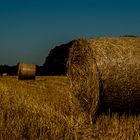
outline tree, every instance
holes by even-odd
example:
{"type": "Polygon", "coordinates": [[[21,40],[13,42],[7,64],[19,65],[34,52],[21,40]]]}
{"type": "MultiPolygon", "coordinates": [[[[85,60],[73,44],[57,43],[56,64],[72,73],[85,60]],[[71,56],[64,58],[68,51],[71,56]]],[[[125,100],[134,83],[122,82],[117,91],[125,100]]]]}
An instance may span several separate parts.
{"type": "Polygon", "coordinates": [[[68,57],[69,49],[72,45],[74,42],[74,40],[66,44],[63,44],[59,46],[57,46],[51,50],[49,54],[46,58],[44,65],[45,71],[46,71],[46,75],[65,75],[67,73],[66,64],[68,57]]]}

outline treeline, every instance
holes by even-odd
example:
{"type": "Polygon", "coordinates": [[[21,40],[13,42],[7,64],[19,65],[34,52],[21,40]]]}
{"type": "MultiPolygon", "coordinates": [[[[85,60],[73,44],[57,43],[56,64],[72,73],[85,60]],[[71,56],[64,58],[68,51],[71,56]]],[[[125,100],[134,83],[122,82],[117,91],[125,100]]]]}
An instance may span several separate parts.
{"type": "Polygon", "coordinates": [[[46,57],[45,62],[43,66],[46,71],[46,74],[49,75],[66,75],[67,71],[66,65],[68,57],[69,49],[72,45],[74,42],[74,40],[66,44],[63,44],[59,46],[57,46],[51,50],[48,56],[46,57]]]}
{"type": "Polygon", "coordinates": [[[4,65],[0,65],[0,75],[6,75],[4,74],[8,75],[12,75],[13,76],[17,74],[17,66],[12,66],[4,65]]]}
{"type": "MultiPolygon", "coordinates": [[[[36,75],[39,76],[56,75],[66,75],[67,71],[66,64],[68,57],[69,48],[71,47],[74,41],[74,40],[66,44],[63,44],[59,46],[57,46],[51,50],[45,60],[44,64],[42,66],[38,66],[37,64],[36,68],[36,75]]],[[[12,76],[17,75],[18,68],[18,64],[14,66],[2,65],[0,65],[0,75],[10,75],[12,76]]]]}
{"type": "MultiPolygon", "coordinates": [[[[0,75],[3,76],[7,75],[12,76],[16,76],[17,74],[18,68],[18,64],[14,66],[2,65],[0,65],[0,75]]],[[[45,70],[43,66],[36,66],[36,74],[37,76],[41,76],[45,75],[45,70]]]]}

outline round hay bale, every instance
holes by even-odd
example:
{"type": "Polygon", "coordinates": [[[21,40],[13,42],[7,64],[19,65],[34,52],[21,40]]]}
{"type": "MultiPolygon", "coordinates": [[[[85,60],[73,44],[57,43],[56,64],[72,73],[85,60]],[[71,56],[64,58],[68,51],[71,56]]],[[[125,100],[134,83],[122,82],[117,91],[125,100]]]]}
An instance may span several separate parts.
{"type": "Polygon", "coordinates": [[[86,39],[80,39],[76,40],[70,49],[69,57],[68,62],[68,76],[70,80],[71,84],[71,91],[75,98],[76,97],[80,105],[84,111],[93,116],[97,113],[98,108],[109,109],[113,111],[140,111],[140,37],[133,38],[129,37],[115,37],[113,38],[108,38],[86,39]]]}
{"type": "Polygon", "coordinates": [[[3,73],[2,76],[7,76],[8,74],[7,73],[3,73]]]}
{"type": "Polygon", "coordinates": [[[20,63],[18,66],[18,79],[21,80],[35,80],[36,70],[36,65],[32,64],[28,64],[20,63]]]}

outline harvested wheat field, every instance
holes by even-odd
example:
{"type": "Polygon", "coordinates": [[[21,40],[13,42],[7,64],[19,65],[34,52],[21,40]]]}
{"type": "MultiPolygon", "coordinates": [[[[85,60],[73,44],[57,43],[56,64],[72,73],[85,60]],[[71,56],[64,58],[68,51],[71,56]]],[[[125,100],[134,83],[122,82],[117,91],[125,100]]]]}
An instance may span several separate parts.
{"type": "MultiPolygon", "coordinates": [[[[140,139],[140,116],[128,116],[124,115],[120,116],[113,114],[111,118],[109,115],[103,114],[98,117],[95,124],[93,126],[89,125],[86,121],[85,113],[79,115],[78,118],[74,118],[73,113],[71,113],[71,109],[73,104],[70,103],[69,84],[67,77],[58,76],[56,77],[36,77],[36,80],[29,80],[19,81],[17,77],[12,77],[0,77],[0,139],[3,140],[30,140],[62,140],[85,139],[89,140],[96,139],[112,139],[117,140],[136,139],[136,140],[140,139]]],[[[74,111],[80,110],[80,108],[74,111]]]]}

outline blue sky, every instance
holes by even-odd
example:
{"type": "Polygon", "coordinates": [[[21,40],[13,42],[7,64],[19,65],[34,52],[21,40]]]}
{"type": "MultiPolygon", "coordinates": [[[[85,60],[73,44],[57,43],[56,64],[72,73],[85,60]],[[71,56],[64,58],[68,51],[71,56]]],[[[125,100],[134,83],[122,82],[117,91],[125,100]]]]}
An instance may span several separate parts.
{"type": "Polygon", "coordinates": [[[51,49],[58,45],[65,43],[77,38],[82,37],[90,38],[93,37],[103,37],[123,35],[140,35],[140,0],[1,0],[0,3],[0,64],[4,64],[13,65],[20,61],[20,62],[33,63],[40,65],[44,63],[46,57],[51,49]]]}

